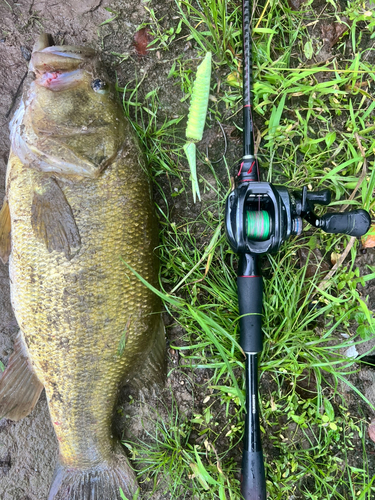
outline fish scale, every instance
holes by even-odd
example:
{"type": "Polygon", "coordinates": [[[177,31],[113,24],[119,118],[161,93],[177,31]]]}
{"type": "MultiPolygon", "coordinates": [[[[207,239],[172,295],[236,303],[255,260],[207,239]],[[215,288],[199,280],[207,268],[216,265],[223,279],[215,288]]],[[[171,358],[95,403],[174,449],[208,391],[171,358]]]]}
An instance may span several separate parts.
{"type": "MultiPolygon", "coordinates": [[[[160,316],[160,299],[130,271],[129,266],[153,286],[158,287],[158,226],[148,176],[138,143],[129,124],[118,111],[115,92],[97,97],[89,84],[99,66],[87,56],[81,66],[90,64],[77,89],[77,80],[69,87],[69,74],[65,74],[60,95],[57,76],[52,90],[31,81],[28,101],[13,120],[13,150],[8,163],[5,208],[9,205],[12,248],[9,258],[12,304],[21,331],[14,354],[0,383],[0,403],[3,413],[17,420],[32,410],[44,385],[50,414],[59,445],[59,459],[48,500],[75,500],[120,500],[120,486],[126,495],[133,495],[137,487],[136,479],[118,442],[112,437],[111,420],[119,388],[125,379],[136,384],[151,383],[162,376],[165,350],[164,330],[160,316]],[[102,136],[103,122],[108,124],[103,148],[96,133],[77,136],[77,122],[82,123],[82,117],[72,118],[71,109],[87,111],[92,123],[97,117],[102,136]],[[24,400],[13,402],[14,395],[6,383],[22,367],[22,380],[30,380],[33,389],[24,394],[24,400]],[[90,161],[108,146],[108,157],[98,163],[90,161]],[[40,132],[34,124],[48,124],[51,133],[40,132]],[[71,124],[74,137],[60,135],[61,129],[66,134],[71,124]],[[71,159],[77,156],[77,174],[71,159]],[[69,113],[64,115],[64,102],[69,113]],[[88,99],[81,99],[84,91],[88,99]]],[[[59,46],[56,51],[59,64],[65,48],[59,46]]],[[[69,67],[70,47],[64,62],[64,70],[69,67]]],[[[49,46],[49,65],[53,60],[54,48],[49,46]]],[[[33,62],[44,60],[42,49],[33,62]]]]}
{"type": "MultiPolygon", "coordinates": [[[[16,316],[21,320],[23,334],[30,353],[30,358],[38,377],[46,388],[52,422],[60,422],[57,431],[64,460],[72,464],[79,462],[80,448],[87,448],[87,435],[91,434],[89,420],[95,421],[95,439],[102,437],[108,445],[109,421],[120,380],[128,374],[149,341],[149,333],[157,330],[156,319],[151,313],[160,307],[156,298],[125,267],[119,256],[125,256],[127,263],[143,275],[146,280],[156,286],[157,278],[153,250],[156,245],[155,231],[157,224],[148,215],[147,198],[149,194],[143,187],[145,179],[139,174],[139,187],[132,187],[137,196],[131,196],[127,206],[116,202],[117,196],[112,198],[103,212],[103,195],[107,189],[121,189],[123,185],[136,182],[135,175],[130,176],[122,164],[116,163],[110,167],[99,181],[87,180],[76,185],[72,184],[63,185],[63,191],[75,214],[83,245],[83,251],[69,262],[57,252],[49,253],[33,234],[30,222],[16,222],[30,208],[35,179],[40,173],[24,168],[15,157],[10,168],[16,170],[8,198],[11,209],[12,235],[18,253],[10,256],[10,267],[12,302],[16,316]],[[148,238],[143,238],[144,251],[134,252],[125,238],[119,238],[111,229],[117,219],[133,222],[135,216],[147,227],[148,238]],[[123,355],[118,357],[119,342],[129,320],[127,347],[123,355]],[[124,176],[123,183],[108,186],[112,178],[112,171],[116,166],[124,176]],[[88,214],[80,209],[82,196],[90,206],[90,224],[86,223],[88,214]],[[82,412],[82,402],[90,399],[91,391],[95,404],[82,412]],[[68,407],[71,419],[82,419],[81,425],[66,422],[68,407]],[[30,276],[24,273],[25,265],[33,269],[34,277],[31,284],[30,276]],[[79,382],[72,382],[73,378],[61,376],[61,372],[74,373],[79,382]],[[53,384],[58,385],[58,391],[64,404],[54,397],[53,384]],[[76,429],[70,440],[75,443],[73,447],[65,434],[72,428],[76,429]],[[33,313],[39,302],[45,305],[39,314],[33,313]],[[96,376],[93,384],[87,384],[94,371],[96,376]],[[61,338],[69,339],[65,345],[61,346],[61,338]],[[48,358],[48,372],[42,363],[48,358]],[[95,269],[100,261],[100,275],[95,269]],[[137,333],[143,331],[143,342],[137,333]],[[76,285],[71,290],[72,277],[76,285]],[[73,448],[79,448],[76,457],[73,448]],[[77,361],[81,365],[77,374],[77,361]],[[77,308],[76,299],[81,304],[77,308]],[[94,230],[101,226],[101,231],[94,230]]],[[[130,233],[124,226],[122,236],[130,233]]]]}

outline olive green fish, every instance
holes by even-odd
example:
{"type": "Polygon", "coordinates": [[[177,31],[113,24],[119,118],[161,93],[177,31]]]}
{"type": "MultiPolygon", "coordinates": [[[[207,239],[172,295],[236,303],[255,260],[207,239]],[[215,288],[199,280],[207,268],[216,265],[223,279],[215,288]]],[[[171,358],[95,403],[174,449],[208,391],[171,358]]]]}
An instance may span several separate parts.
{"type": "Polygon", "coordinates": [[[42,35],[35,45],[22,101],[11,123],[11,150],[6,177],[6,196],[0,214],[0,257],[3,262],[9,261],[12,305],[20,328],[14,351],[0,382],[0,416],[18,420],[31,412],[44,386],[46,392],[50,414],[59,444],[59,458],[48,500],[121,500],[120,488],[130,500],[138,487],[136,478],[119,444],[112,436],[111,419],[119,387],[125,380],[141,385],[160,380],[164,373],[165,342],[159,299],[137,279],[121,259],[154,286],[158,287],[158,227],[150,186],[141,151],[130,125],[123,115],[114,87],[110,82],[95,51],[89,48],[68,46],[49,46],[47,35],[42,35]]]}

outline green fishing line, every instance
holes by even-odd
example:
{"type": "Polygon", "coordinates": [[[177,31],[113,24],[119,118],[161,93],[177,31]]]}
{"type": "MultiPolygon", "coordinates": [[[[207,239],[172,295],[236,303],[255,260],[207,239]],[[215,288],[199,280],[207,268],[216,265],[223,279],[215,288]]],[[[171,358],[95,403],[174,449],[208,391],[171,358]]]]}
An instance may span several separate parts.
{"type": "Polygon", "coordinates": [[[259,241],[263,241],[269,238],[270,234],[270,219],[269,215],[267,211],[247,211],[246,221],[247,223],[246,231],[248,238],[259,241]]]}

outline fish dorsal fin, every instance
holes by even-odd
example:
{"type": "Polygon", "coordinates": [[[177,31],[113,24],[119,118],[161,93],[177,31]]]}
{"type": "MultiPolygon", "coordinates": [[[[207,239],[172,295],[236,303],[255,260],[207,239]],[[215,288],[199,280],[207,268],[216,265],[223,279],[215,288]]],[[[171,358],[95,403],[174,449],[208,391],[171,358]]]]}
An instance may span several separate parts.
{"type": "Polygon", "coordinates": [[[9,257],[11,249],[11,239],[10,235],[11,231],[11,223],[9,205],[7,200],[5,199],[2,207],[0,211],[0,259],[4,264],[8,262],[9,257]]]}
{"type": "Polygon", "coordinates": [[[9,360],[7,367],[0,380],[0,418],[5,417],[15,421],[19,420],[30,414],[37,402],[41,393],[43,386],[37,377],[29,361],[27,349],[24,343],[21,332],[20,332],[15,340],[14,351],[9,360]]]}
{"type": "Polygon", "coordinates": [[[64,253],[65,257],[69,260],[79,251],[81,242],[78,228],[76,224],[72,210],[61,189],[55,180],[47,177],[43,179],[35,189],[31,209],[31,223],[35,237],[44,242],[49,252],[55,251],[64,253]]]}

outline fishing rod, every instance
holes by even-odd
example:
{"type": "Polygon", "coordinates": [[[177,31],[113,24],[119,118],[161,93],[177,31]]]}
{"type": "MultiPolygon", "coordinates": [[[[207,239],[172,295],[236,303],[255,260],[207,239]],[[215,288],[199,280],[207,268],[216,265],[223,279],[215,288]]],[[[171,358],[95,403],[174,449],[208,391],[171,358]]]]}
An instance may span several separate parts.
{"type": "Polygon", "coordinates": [[[252,7],[251,0],[243,0],[243,155],[235,180],[235,187],[226,200],[225,223],[227,238],[232,249],[239,257],[237,276],[237,285],[240,322],[240,344],[246,356],[245,371],[246,409],[241,478],[241,491],[245,500],[266,500],[266,482],[260,430],[258,393],[258,357],[262,350],[262,328],[261,323],[263,296],[263,284],[259,262],[259,256],[267,253],[275,253],[290,236],[301,234],[303,226],[302,219],[328,233],[345,234],[358,237],[364,235],[370,228],[371,220],[367,211],[361,209],[340,213],[327,213],[321,217],[314,215],[314,205],[329,205],[331,198],[331,190],[308,191],[306,186],[300,191],[289,190],[284,187],[261,181],[258,162],[255,153],[254,129],[252,115],[252,48],[251,27],[252,7]]]}

